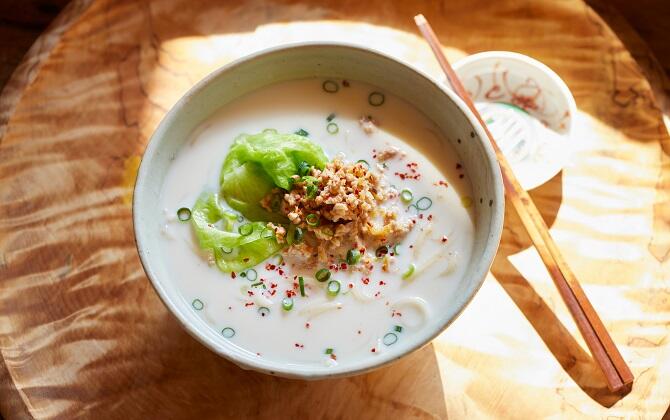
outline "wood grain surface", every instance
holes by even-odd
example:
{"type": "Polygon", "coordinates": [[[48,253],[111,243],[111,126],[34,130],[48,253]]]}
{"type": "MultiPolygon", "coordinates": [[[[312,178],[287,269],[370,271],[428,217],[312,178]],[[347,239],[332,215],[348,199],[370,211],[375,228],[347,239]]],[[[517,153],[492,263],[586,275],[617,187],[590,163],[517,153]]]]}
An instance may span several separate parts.
{"type": "Polygon", "coordinates": [[[17,72],[0,98],[0,413],[7,418],[198,418],[442,418],[631,417],[660,418],[670,403],[670,139],[648,83],[633,58],[596,13],[579,1],[540,3],[528,1],[358,2],[240,1],[165,1],[147,2],[102,0],[71,3],[17,72]],[[561,174],[531,193],[566,259],[575,272],[636,377],[632,392],[623,397],[611,394],[511,207],[507,212],[502,244],[486,283],[462,316],[432,344],[389,367],[363,376],[307,383],[244,371],[218,357],[189,337],[163,307],[142,271],[133,242],[130,201],[136,168],[149,136],[167,110],[195,82],[222,64],[268,46],[307,39],[357,41],[397,56],[437,76],[441,73],[427,46],[415,33],[412,16],[423,12],[435,28],[451,62],[470,53],[495,49],[516,51],[533,56],[556,70],[573,91],[579,110],[570,164],[561,174]]]}

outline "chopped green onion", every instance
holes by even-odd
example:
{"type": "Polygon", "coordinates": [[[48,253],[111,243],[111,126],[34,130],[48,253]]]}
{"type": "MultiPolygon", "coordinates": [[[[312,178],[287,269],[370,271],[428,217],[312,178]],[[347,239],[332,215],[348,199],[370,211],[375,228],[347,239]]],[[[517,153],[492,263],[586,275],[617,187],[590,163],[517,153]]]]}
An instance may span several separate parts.
{"type": "Polygon", "coordinates": [[[233,328],[227,327],[221,331],[221,332],[224,338],[231,338],[235,335],[235,331],[233,328]]]}
{"type": "Polygon", "coordinates": [[[304,161],[301,161],[298,165],[298,175],[303,176],[308,175],[310,172],[311,166],[308,162],[304,161]]]}
{"type": "Polygon", "coordinates": [[[385,102],[385,95],[379,92],[373,92],[369,94],[368,101],[370,105],[375,106],[375,107],[380,106],[385,102]]]}
{"type": "Polygon", "coordinates": [[[416,206],[418,210],[425,210],[429,209],[432,205],[432,201],[430,198],[426,197],[421,197],[423,198],[418,199],[416,203],[416,206]]]}
{"type": "Polygon", "coordinates": [[[270,313],[270,309],[266,307],[261,307],[258,309],[258,313],[263,317],[264,317],[268,316],[270,313]]]}
{"type": "Polygon", "coordinates": [[[375,254],[376,257],[380,258],[385,255],[388,254],[389,250],[388,251],[388,246],[384,245],[382,245],[376,249],[375,254]]]}
{"type": "Polygon", "coordinates": [[[314,184],[310,184],[306,186],[307,196],[308,198],[312,199],[316,197],[318,190],[317,186],[313,185],[314,184]]]}
{"type": "Polygon", "coordinates": [[[246,279],[252,282],[256,280],[258,276],[258,275],[255,269],[252,268],[247,270],[241,274],[242,276],[248,278],[246,279]]]}
{"type": "Polygon", "coordinates": [[[177,216],[180,221],[185,222],[190,220],[191,218],[191,210],[188,208],[184,207],[177,209],[177,216]]]}
{"type": "Polygon", "coordinates": [[[416,204],[411,204],[407,207],[407,211],[410,212],[410,209],[414,208],[413,209],[417,212],[414,214],[418,214],[420,211],[416,204]]]}
{"type": "Polygon", "coordinates": [[[261,237],[265,239],[268,239],[274,237],[275,234],[273,229],[265,227],[261,233],[261,237]]]}
{"type": "Polygon", "coordinates": [[[387,346],[389,346],[397,342],[398,338],[396,334],[394,333],[387,333],[383,338],[383,343],[387,346]]]}
{"type": "Polygon", "coordinates": [[[393,247],[393,254],[396,255],[400,255],[399,250],[399,248],[400,244],[395,244],[393,247]]]}
{"type": "Polygon", "coordinates": [[[397,333],[401,333],[403,329],[403,327],[399,325],[395,325],[394,327],[394,331],[399,332],[397,333]]]}
{"type": "Polygon", "coordinates": [[[203,309],[204,307],[204,303],[199,299],[194,299],[192,303],[192,305],[194,309],[199,311],[203,309]]]}
{"type": "Polygon", "coordinates": [[[410,277],[411,277],[415,270],[415,264],[411,263],[407,269],[402,275],[403,280],[404,279],[408,279],[410,277]]]}
{"type": "Polygon", "coordinates": [[[325,354],[327,355],[331,355],[333,353],[333,349],[332,348],[328,348],[325,350],[325,354]]]}
{"type": "Polygon", "coordinates": [[[339,88],[339,84],[336,82],[331,80],[327,80],[323,82],[322,87],[324,91],[330,93],[334,93],[338,92],[339,88]]]}
{"type": "Polygon", "coordinates": [[[299,283],[300,293],[302,297],[305,297],[305,293],[304,278],[301,276],[299,276],[298,279],[299,283]]]}
{"type": "Polygon", "coordinates": [[[292,298],[288,297],[287,297],[282,300],[282,308],[286,311],[290,311],[293,307],[294,303],[292,298]]]}
{"type": "Polygon", "coordinates": [[[244,216],[240,214],[240,215],[237,216],[237,221],[240,223],[244,221],[244,216]]]}
{"type": "Polygon", "coordinates": [[[339,282],[336,280],[331,280],[330,282],[329,280],[327,287],[327,291],[328,295],[332,296],[336,296],[340,291],[341,286],[339,282]]]}
{"type": "Polygon", "coordinates": [[[324,268],[319,270],[318,270],[315,275],[316,279],[320,282],[324,282],[330,279],[331,275],[331,274],[330,270],[324,268]]]}
{"type": "Polygon", "coordinates": [[[332,122],[331,122],[327,124],[326,128],[328,133],[333,135],[338,133],[339,131],[339,127],[336,123],[332,122]]]}
{"type": "Polygon", "coordinates": [[[326,119],[327,122],[331,122],[335,117],[336,115],[333,113],[331,113],[331,115],[330,113],[326,119]]]}
{"type": "Polygon", "coordinates": [[[266,287],[262,281],[259,281],[259,282],[252,284],[251,287],[263,286],[263,288],[267,288],[266,287]]]}
{"type": "Polygon", "coordinates": [[[357,163],[362,163],[366,168],[367,169],[369,170],[370,169],[370,165],[369,164],[366,160],[362,159],[361,159],[356,162],[357,163]]]}
{"type": "Polygon", "coordinates": [[[294,133],[297,135],[301,135],[299,136],[307,137],[309,136],[309,132],[301,128],[294,133]]]}
{"type": "Polygon", "coordinates": [[[308,214],[305,219],[306,223],[310,226],[318,226],[320,218],[318,214],[312,213],[310,214],[308,214]]]}
{"type": "Polygon", "coordinates": [[[298,227],[296,227],[293,233],[293,243],[297,243],[301,242],[304,236],[304,233],[302,229],[298,227]]]}
{"type": "Polygon", "coordinates": [[[245,236],[246,236],[250,235],[253,231],[253,225],[249,223],[245,224],[244,224],[238,227],[238,231],[240,235],[245,236]]]}
{"type": "Polygon", "coordinates": [[[349,265],[353,265],[357,264],[360,260],[361,259],[361,255],[359,250],[355,248],[351,248],[353,249],[348,250],[346,257],[346,261],[349,265]]]}
{"type": "Polygon", "coordinates": [[[218,248],[220,249],[220,251],[224,254],[228,254],[232,253],[233,249],[228,247],[222,246],[218,248]]]}
{"type": "Polygon", "coordinates": [[[407,189],[403,189],[400,193],[400,198],[403,202],[408,203],[412,201],[413,197],[411,190],[407,189]]]}

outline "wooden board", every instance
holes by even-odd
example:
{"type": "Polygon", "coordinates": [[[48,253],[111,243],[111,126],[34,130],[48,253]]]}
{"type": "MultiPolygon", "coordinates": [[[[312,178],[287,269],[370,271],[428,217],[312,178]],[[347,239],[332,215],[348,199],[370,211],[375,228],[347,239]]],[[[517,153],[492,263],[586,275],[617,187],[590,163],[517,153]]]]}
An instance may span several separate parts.
{"type": "Polygon", "coordinates": [[[74,2],[33,49],[0,98],[0,413],[7,418],[93,416],[101,418],[193,418],[198,416],[240,418],[431,418],[490,417],[533,418],[557,415],[568,417],[661,417],[670,401],[670,139],[648,85],[634,60],[602,20],[582,2],[456,1],[426,2],[251,1],[170,1],[142,2],[101,0],[74,2]],[[503,241],[489,277],[465,313],[433,343],[390,367],[359,377],[308,383],[243,371],[191,340],[161,304],[141,269],[134,245],[130,204],[135,171],[149,136],[169,107],[195,82],[218,66],[261,48],[293,41],[325,39],[359,42],[388,52],[438,76],[438,66],[413,27],[412,16],[420,11],[430,19],[451,60],[483,50],[514,50],[533,56],[556,70],[573,90],[579,109],[572,162],[561,174],[532,193],[560,247],[636,376],[633,392],[624,397],[611,395],[515,214],[508,209],[503,241]]]}

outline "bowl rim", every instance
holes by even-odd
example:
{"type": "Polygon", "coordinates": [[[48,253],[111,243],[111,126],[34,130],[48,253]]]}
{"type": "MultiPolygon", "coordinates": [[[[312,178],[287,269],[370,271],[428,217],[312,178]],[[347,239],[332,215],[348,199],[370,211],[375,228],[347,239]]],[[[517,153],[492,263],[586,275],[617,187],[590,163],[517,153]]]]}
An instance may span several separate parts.
{"type": "Polygon", "coordinates": [[[419,68],[376,49],[354,43],[331,41],[306,41],[284,44],[260,50],[239,58],[211,72],[191,87],[168,111],[157,126],[148,141],[140,163],[133,191],[132,214],[135,243],[143,270],[164,305],[185,331],[210,350],[241,367],[283,377],[310,380],[350,376],[364,373],[387,365],[427,345],[455,321],[470,303],[483,284],[497,251],[502,233],[505,202],[502,177],[492,146],[487,140],[486,133],[466,104],[453,92],[445,87],[442,83],[419,68]],[[148,238],[145,238],[141,229],[140,208],[142,191],[148,184],[150,164],[160,149],[165,130],[174,122],[193,97],[205,89],[221,75],[260,57],[296,49],[311,49],[331,48],[353,49],[408,69],[424,79],[450,99],[463,114],[470,124],[482,146],[493,180],[493,201],[489,234],[480,259],[485,264],[480,264],[470,273],[470,277],[478,280],[465,290],[470,294],[459,302],[460,307],[452,312],[452,316],[439,320],[434,329],[397,354],[393,352],[382,354],[371,362],[363,360],[351,365],[347,369],[317,370],[308,366],[283,364],[279,362],[269,362],[244,354],[227,351],[212,340],[197,326],[188,320],[169,295],[162,281],[152,268],[152,263],[143,250],[147,247],[148,238]]]}

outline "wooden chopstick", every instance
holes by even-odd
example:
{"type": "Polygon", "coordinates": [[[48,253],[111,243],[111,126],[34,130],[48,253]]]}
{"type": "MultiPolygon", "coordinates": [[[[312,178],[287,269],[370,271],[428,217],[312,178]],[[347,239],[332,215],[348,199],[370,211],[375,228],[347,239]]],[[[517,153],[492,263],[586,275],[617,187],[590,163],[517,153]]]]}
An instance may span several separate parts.
{"type": "Polygon", "coordinates": [[[631,389],[634,378],[632,374],[602,322],[574,275],[566,263],[549,233],[548,228],[527,191],[523,189],[461,82],[443,53],[436,35],[423,15],[419,14],[415,18],[416,25],[430,46],[453,89],[468,106],[484,129],[494,150],[500,166],[506,194],[519,216],[532,241],[549,272],[560,294],[573,317],[592,354],[605,376],[609,389],[613,392],[627,392],[631,389]]]}

